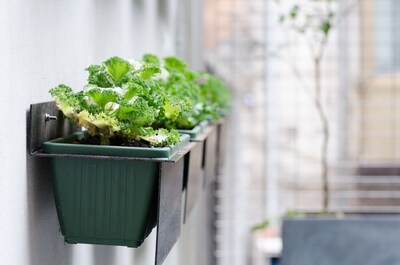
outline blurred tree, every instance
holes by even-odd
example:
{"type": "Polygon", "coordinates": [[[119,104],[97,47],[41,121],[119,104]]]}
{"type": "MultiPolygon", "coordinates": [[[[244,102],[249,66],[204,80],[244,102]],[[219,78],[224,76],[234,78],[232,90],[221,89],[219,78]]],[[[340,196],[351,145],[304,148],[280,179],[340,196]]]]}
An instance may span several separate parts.
{"type": "MultiPolygon", "coordinates": [[[[281,7],[288,2],[294,3],[279,16],[279,20],[280,24],[294,32],[304,39],[309,46],[313,64],[314,71],[312,88],[309,91],[320,121],[322,128],[322,140],[320,157],[323,197],[323,207],[322,212],[326,214],[329,210],[330,193],[329,182],[328,153],[328,145],[330,137],[330,131],[329,122],[321,93],[322,87],[321,79],[322,75],[322,70],[321,63],[324,57],[328,42],[333,30],[336,29],[343,17],[348,15],[359,3],[360,0],[344,0],[348,3],[343,10],[339,10],[337,0],[298,0],[294,1],[288,0],[275,0],[281,7]]],[[[292,70],[297,78],[301,78],[301,73],[293,64],[291,70],[292,70]]],[[[295,61],[290,60],[291,64],[295,61]]]]}

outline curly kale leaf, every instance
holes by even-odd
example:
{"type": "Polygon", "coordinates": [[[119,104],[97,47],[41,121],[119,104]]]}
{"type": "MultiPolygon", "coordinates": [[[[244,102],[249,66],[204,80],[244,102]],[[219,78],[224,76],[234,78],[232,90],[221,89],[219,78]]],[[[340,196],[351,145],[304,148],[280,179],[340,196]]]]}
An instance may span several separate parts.
{"type": "Polygon", "coordinates": [[[147,101],[140,97],[135,96],[131,100],[127,101],[128,100],[123,100],[119,106],[119,107],[115,114],[118,119],[122,121],[129,126],[130,132],[135,132],[138,128],[143,127],[151,126],[154,122],[156,118],[157,114],[157,110],[154,108],[148,105],[147,101]]]}
{"type": "Polygon", "coordinates": [[[147,128],[143,128],[142,132],[141,130],[140,138],[148,142],[153,146],[157,146],[162,147],[160,146],[174,145],[180,142],[181,140],[179,133],[175,130],[173,129],[169,131],[166,129],[160,128],[162,129],[154,130],[153,128],[149,127],[147,128]]]}
{"type": "Polygon", "coordinates": [[[161,66],[160,61],[158,57],[152,54],[145,54],[143,57],[143,61],[146,63],[153,64],[159,67],[161,66]]]}
{"type": "Polygon", "coordinates": [[[96,114],[91,114],[85,110],[78,113],[79,124],[86,128],[89,134],[94,135],[99,134],[110,137],[120,130],[117,120],[113,117],[103,112],[96,114]]]}
{"type": "Polygon", "coordinates": [[[56,105],[60,111],[62,111],[65,116],[72,122],[76,124],[77,120],[77,114],[82,108],[82,98],[74,94],[74,93],[71,88],[65,85],[61,84],[58,86],[53,88],[49,91],[55,100],[56,105]]]}
{"type": "Polygon", "coordinates": [[[169,71],[171,72],[172,71],[184,72],[187,68],[187,66],[186,62],[179,58],[177,57],[172,56],[164,58],[165,68],[169,71]]]}
{"type": "Polygon", "coordinates": [[[92,84],[101,87],[107,88],[112,87],[114,83],[112,77],[108,72],[106,68],[102,65],[91,65],[85,69],[89,72],[88,81],[89,84],[92,84]]]}
{"type": "Polygon", "coordinates": [[[155,76],[156,74],[160,74],[161,72],[161,71],[160,67],[155,64],[149,63],[147,63],[143,65],[140,75],[140,77],[144,79],[148,79],[155,76]]]}
{"type": "Polygon", "coordinates": [[[229,110],[231,106],[230,106],[232,95],[225,85],[222,80],[215,76],[207,74],[202,74],[199,78],[198,82],[200,83],[201,92],[207,103],[205,110],[215,119],[217,119],[222,115],[226,114],[229,110]]]}
{"type": "Polygon", "coordinates": [[[130,63],[119,57],[112,57],[104,62],[100,65],[91,65],[86,69],[89,73],[88,82],[90,84],[96,85],[100,87],[108,88],[121,85],[126,77],[127,79],[128,74],[132,68],[130,63]]]}
{"type": "Polygon", "coordinates": [[[103,64],[105,65],[108,72],[112,77],[114,84],[119,85],[121,82],[124,76],[131,70],[131,66],[129,62],[119,57],[112,57],[104,62],[103,64]]]}
{"type": "Polygon", "coordinates": [[[86,128],[88,133],[93,136],[100,135],[102,140],[102,144],[109,144],[109,139],[113,136],[120,131],[119,121],[114,117],[107,114],[103,112],[96,114],[92,114],[85,110],[78,113],[78,121],[80,125],[86,128]]]}
{"type": "Polygon", "coordinates": [[[87,86],[85,89],[85,94],[96,104],[103,110],[104,110],[107,103],[112,102],[116,102],[119,97],[118,93],[115,90],[107,88],[102,88],[95,86],[87,86]]]}

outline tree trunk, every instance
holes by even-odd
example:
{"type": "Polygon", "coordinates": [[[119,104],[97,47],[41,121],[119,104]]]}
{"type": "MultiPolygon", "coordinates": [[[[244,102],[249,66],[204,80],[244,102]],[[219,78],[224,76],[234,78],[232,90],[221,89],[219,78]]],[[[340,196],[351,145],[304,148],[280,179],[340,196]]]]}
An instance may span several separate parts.
{"type": "Polygon", "coordinates": [[[322,103],[321,90],[321,60],[322,56],[315,58],[314,62],[315,70],[315,103],[321,123],[323,134],[321,149],[321,156],[320,160],[321,166],[322,188],[323,192],[323,207],[322,212],[327,213],[328,211],[330,195],[329,192],[329,184],[328,179],[329,181],[328,162],[328,153],[329,131],[329,125],[327,117],[324,111],[322,103]]]}

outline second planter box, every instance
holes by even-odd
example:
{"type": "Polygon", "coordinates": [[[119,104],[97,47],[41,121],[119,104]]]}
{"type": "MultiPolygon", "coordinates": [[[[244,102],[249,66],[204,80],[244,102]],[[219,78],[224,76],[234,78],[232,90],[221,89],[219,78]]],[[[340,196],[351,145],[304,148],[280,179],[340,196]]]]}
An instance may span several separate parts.
{"type": "Polygon", "coordinates": [[[214,181],[216,176],[217,154],[217,125],[209,124],[203,128],[200,133],[192,134],[190,141],[195,144],[189,153],[185,157],[185,164],[183,190],[186,191],[185,202],[184,223],[187,220],[192,210],[196,204],[200,195],[210,182],[214,181]]]}

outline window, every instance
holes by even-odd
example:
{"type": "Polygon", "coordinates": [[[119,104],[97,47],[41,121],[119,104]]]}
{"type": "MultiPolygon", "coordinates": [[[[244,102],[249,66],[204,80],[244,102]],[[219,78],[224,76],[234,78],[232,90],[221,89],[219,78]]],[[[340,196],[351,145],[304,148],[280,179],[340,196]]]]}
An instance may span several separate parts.
{"type": "Polygon", "coordinates": [[[375,71],[379,73],[391,73],[400,71],[400,1],[396,0],[374,0],[374,12],[373,16],[374,22],[374,51],[375,71]]]}
{"type": "Polygon", "coordinates": [[[361,41],[360,46],[362,58],[361,71],[361,89],[358,95],[360,110],[360,119],[356,121],[358,122],[359,142],[358,159],[363,162],[384,163],[398,163],[400,159],[400,118],[400,5],[400,1],[396,0],[363,0],[361,7],[361,41]]]}

